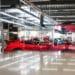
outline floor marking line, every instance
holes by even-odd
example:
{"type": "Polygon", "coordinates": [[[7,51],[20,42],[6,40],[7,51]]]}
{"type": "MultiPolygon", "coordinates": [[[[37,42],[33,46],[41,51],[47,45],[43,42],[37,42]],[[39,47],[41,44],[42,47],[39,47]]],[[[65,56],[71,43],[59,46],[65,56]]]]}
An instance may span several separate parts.
{"type": "Polygon", "coordinates": [[[58,71],[58,68],[44,68],[41,70],[50,71],[58,71]]]}
{"type": "Polygon", "coordinates": [[[67,63],[67,65],[75,65],[75,63],[67,63]]]}
{"type": "Polygon", "coordinates": [[[65,71],[69,71],[72,72],[70,71],[75,72],[75,69],[70,69],[66,68],[62,70],[65,71]]]}
{"type": "Polygon", "coordinates": [[[52,65],[63,65],[63,63],[49,63],[52,65]]]}

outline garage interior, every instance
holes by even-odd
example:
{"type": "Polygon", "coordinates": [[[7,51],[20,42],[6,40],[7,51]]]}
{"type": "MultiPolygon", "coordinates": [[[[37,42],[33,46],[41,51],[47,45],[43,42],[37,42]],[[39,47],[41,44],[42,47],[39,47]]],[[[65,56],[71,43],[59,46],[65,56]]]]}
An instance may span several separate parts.
{"type": "Polygon", "coordinates": [[[0,0],[0,75],[74,75],[75,73],[75,1],[73,0],[0,0]]]}

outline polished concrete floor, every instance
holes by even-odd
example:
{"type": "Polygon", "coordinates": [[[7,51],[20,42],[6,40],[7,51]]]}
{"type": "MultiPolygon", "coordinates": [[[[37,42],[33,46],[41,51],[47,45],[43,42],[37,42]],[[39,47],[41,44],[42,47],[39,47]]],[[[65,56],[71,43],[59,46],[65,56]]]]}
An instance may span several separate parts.
{"type": "Polygon", "coordinates": [[[75,75],[75,53],[66,52],[62,53],[60,51],[56,52],[24,52],[18,51],[16,52],[4,54],[0,54],[0,75],[75,75]]]}

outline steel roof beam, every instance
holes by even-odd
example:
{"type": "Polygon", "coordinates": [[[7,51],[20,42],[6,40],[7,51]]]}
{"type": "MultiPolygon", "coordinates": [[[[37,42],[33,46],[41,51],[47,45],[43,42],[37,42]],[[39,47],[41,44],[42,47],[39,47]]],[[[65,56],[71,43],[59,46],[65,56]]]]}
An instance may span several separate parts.
{"type": "Polygon", "coordinates": [[[58,7],[60,8],[54,7],[41,7],[43,6],[39,7],[41,10],[56,10],[67,9],[75,9],[75,6],[71,7],[58,7]]]}
{"type": "Polygon", "coordinates": [[[54,4],[75,4],[75,0],[51,0],[49,1],[41,1],[35,2],[36,1],[31,2],[34,3],[36,5],[41,5],[54,4]]]}
{"type": "Polygon", "coordinates": [[[74,12],[75,12],[75,9],[58,9],[60,10],[57,9],[53,10],[55,9],[49,10],[45,10],[47,9],[43,10],[44,11],[56,12],[71,12],[69,11],[74,12]]]}
{"type": "Polygon", "coordinates": [[[75,15],[61,15],[55,14],[57,15],[51,15],[49,14],[51,18],[56,17],[66,17],[71,18],[72,16],[75,17],[75,15]]]}

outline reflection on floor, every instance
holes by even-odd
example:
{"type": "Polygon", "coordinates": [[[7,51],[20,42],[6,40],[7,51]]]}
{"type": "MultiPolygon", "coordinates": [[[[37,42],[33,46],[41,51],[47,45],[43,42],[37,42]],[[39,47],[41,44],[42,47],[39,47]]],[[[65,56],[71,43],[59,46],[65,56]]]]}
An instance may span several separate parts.
{"type": "Polygon", "coordinates": [[[60,51],[58,52],[23,52],[19,51],[17,52],[4,54],[0,54],[0,75],[75,75],[75,53],[61,53],[60,51]]]}

